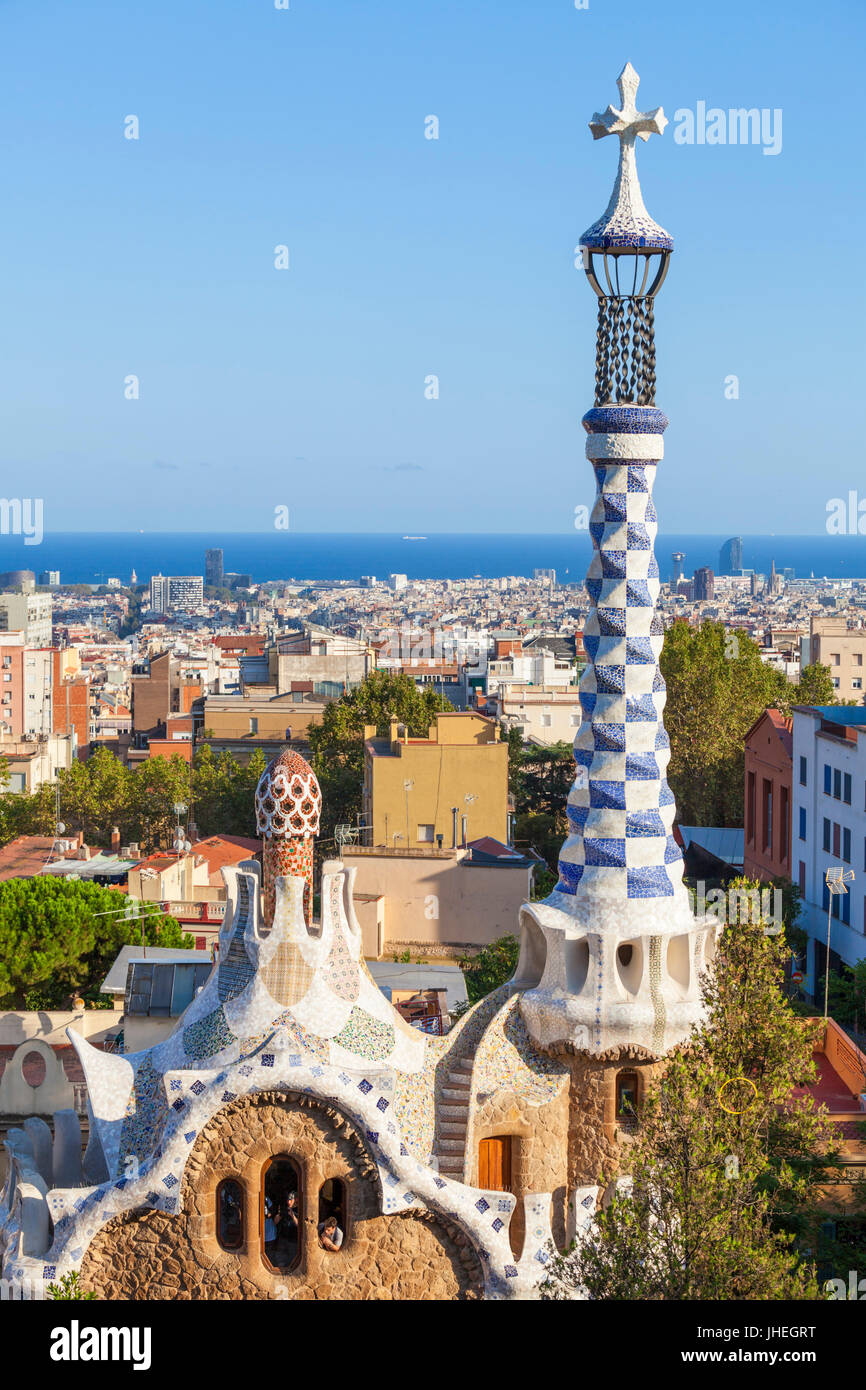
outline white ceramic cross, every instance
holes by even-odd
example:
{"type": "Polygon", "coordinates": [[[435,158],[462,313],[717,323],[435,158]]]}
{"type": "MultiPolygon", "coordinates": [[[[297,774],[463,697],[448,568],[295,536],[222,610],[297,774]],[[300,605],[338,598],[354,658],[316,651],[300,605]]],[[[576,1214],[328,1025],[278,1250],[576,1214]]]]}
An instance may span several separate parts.
{"type": "Polygon", "coordinates": [[[620,111],[611,104],[603,114],[595,113],[589,125],[595,140],[610,134],[619,135],[622,148],[633,146],[636,135],[646,142],[652,133],[662,134],[668,122],[661,107],[647,113],[642,113],[637,109],[635,101],[640,79],[631,63],[627,62],[617,80],[621,103],[620,111]]]}

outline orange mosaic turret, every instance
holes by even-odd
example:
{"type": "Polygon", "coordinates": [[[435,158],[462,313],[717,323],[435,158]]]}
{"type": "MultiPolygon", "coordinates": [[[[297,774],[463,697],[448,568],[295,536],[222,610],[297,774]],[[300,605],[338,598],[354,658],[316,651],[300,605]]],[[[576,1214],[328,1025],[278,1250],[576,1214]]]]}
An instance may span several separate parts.
{"type": "Polygon", "coordinates": [[[314,854],[314,839],[319,830],[322,796],[317,778],[305,759],[292,750],[286,750],[271,762],[260,779],[255,794],[257,829],[263,840],[263,910],[266,926],[272,926],[275,906],[275,880],[281,876],[300,876],[305,879],[304,908],[307,925],[311,924],[314,854]]]}

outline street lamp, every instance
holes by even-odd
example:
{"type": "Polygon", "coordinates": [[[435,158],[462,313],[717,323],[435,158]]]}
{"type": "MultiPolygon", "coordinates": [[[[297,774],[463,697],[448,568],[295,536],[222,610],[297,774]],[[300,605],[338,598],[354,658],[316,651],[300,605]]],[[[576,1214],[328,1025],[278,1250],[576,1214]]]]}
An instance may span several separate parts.
{"type": "Polygon", "coordinates": [[[848,890],[846,884],[856,879],[854,869],[844,869],[840,866],[829,866],[825,873],[825,882],[828,892],[828,916],[827,945],[825,965],[825,987],[824,1016],[825,1022],[828,1016],[828,999],[829,987],[831,918],[833,898],[847,894],[848,890]]]}
{"type": "Polygon", "coordinates": [[[406,794],[406,835],[407,849],[410,844],[409,821],[409,793],[414,786],[414,780],[408,779],[403,782],[404,790],[406,794]]]}

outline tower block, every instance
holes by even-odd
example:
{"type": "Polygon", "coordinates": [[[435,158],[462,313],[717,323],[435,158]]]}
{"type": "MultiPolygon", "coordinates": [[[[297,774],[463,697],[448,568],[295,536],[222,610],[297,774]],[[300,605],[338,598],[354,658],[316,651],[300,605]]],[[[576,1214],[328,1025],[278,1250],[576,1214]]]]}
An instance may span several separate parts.
{"type": "MultiPolygon", "coordinates": [[[[661,108],[645,114],[635,108],[638,76],[628,63],[619,78],[620,106],[595,115],[589,126],[596,139],[615,133],[620,139],[619,170],[607,212],[581,237],[584,269],[598,300],[595,404],[583,418],[587,456],[595,475],[597,491],[590,527],[594,551],[586,581],[591,606],[583,637],[590,661],[580,684],[581,724],[574,743],[576,777],[567,802],[569,833],[560,853],[558,886],[544,903],[524,905],[521,916],[521,954],[515,983],[523,989],[520,1011],[536,1044],[607,1059],[657,1059],[686,1038],[701,1015],[700,973],[713,956],[718,923],[713,919],[695,919],[682,878],[682,855],[673,835],[674,799],[666,779],[670,743],[664,727],[665,684],[658,664],[665,634],[658,610],[659,572],[654,553],[657,519],[652,494],[668,419],[655,404],[654,304],[669,267],[674,242],[646,211],[636,173],[635,140],[662,133],[667,122],[661,108]]],[[[608,1097],[606,1128],[613,1103],[608,1097]]]]}

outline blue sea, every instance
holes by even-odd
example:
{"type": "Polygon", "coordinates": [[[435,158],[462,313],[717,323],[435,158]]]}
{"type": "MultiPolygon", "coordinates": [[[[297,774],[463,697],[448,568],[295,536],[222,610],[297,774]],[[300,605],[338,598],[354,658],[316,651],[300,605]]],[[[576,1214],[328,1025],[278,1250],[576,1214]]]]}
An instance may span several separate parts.
{"type": "MultiPolygon", "coordinates": [[[[591,556],[591,541],[586,531],[560,534],[434,534],[418,540],[387,534],[334,533],[46,533],[40,545],[26,545],[22,537],[0,535],[0,569],[60,570],[61,583],[104,583],[109,576],[128,582],[133,568],[140,583],[154,574],[203,574],[205,548],[223,548],[225,571],[250,574],[253,580],[356,580],[365,573],[382,579],[395,572],[414,578],[445,578],[529,576],[535,568],[554,568],[560,581],[582,581],[591,556]]],[[[778,570],[793,568],[796,578],[866,578],[866,536],[743,536],[743,565],[768,574],[773,560],[778,570]]],[[[671,578],[671,553],[682,550],[686,576],[703,565],[719,570],[719,549],[728,536],[669,534],[657,538],[656,551],[662,580],[671,578]]]]}

